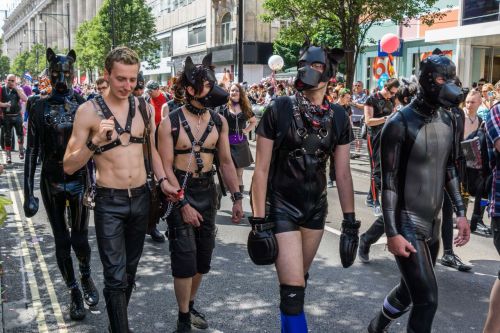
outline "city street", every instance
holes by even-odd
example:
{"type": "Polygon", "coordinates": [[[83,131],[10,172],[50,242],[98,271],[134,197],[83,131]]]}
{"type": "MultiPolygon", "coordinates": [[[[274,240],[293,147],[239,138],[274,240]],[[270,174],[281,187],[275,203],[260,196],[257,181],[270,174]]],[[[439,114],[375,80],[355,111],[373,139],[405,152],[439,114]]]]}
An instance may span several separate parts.
{"type": "MultiPolygon", "coordinates": [[[[31,219],[25,218],[22,208],[23,165],[14,152],[14,163],[0,177],[0,193],[12,199],[15,205],[7,207],[8,218],[0,233],[0,252],[3,268],[2,277],[2,324],[5,332],[58,332],[107,332],[107,319],[102,291],[102,269],[98,254],[92,216],[89,229],[89,237],[93,253],[92,264],[94,279],[101,294],[101,301],[95,309],[90,309],[82,322],[71,321],[68,314],[69,296],[56,263],[53,238],[40,196],[40,211],[31,219]]],[[[369,321],[381,307],[385,294],[395,286],[399,279],[398,270],[392,257],[385,247],[383,239],[371,249],[371,263],[363,264],[358,261],[348,269],[342,268],[338,252],[341,214],[336,188],[328,189],[330,206],[325,234],[312,268],[306,295],[306,311],[310,332],[365,332],[369,321]]],[[[206,314],[210,327],[206,332],[279,332],[279,293],[275,270],[272,266],[258,267],[252,264],[246,250],[246,239],[250,229],[245,218],[239,226],[230,222],[230,200],[225,197],[217,218],[218,230],[216,247],[212,263],[212,269],[203,282],[195,306],[201,312],[206,314]]],[[[455,250],[459,256],[473,265],[472,273],[463,273],[437,264],[436,273],[439,285],[439,306],[434,322],[434,332],[481,332],[486,317],[490,288],[496,277],[500,262],[490,238],[473,235],[467,247],[455,250]]],[[[170,332],[174,330],[177,316],[167,243],[154,243],[148,235],[137,276],[137,285],[129,307],[130,324],[134,332],[170,332]]],[[[362,220],[362,231],[366,230],[374,219],[371,209],[365,206],[364,201],[369,184],[367,161],[352,160],[357,217],[362,220]]],[[[391,332],[404,332],[408,315],[405,315],[391,327],[391,332]]],[[[251,169],[245,172],[245,184],[247,189],[252,173],[251,169]]],[[[244,201],[245,215],[251,214],[247,195],[244,201]]],[[[159,226],[163,232],[166,227],[163,222],[159,226]]],[[[3,154],[0,160],[5,161],[3,154]]]]}

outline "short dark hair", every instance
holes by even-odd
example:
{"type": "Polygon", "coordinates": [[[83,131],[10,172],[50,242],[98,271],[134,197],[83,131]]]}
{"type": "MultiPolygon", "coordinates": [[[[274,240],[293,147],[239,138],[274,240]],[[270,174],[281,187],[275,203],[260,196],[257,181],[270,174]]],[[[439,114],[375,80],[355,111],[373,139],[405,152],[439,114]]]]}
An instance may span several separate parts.
{"type": "Polygon", "coordinates": [[[396,78],[391,78],[384,84],[384,88],[385,88],[389,90],[393,88],[399,88],[400,86],[399,80],[396,78]]]}

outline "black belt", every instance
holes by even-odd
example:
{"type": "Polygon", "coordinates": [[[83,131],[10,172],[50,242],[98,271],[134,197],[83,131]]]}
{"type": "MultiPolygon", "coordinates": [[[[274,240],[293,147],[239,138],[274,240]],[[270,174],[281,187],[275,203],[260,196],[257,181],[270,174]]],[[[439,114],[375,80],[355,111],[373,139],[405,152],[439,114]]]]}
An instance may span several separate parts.
{"type": "Polygon", "coordinates": [[[140,196],[148,191],[146,184],[143,185],[139,187],[124,189],[116,189],[104,187],[97,186],[96,189],[96,195],[111,196],[113,196],[130,197],[128,198],[140,196]]]}
{"type": "MultiPolygon", "coordinates": [[[[189,178],[194,179],[208,179],[213,177],[215,173],[215,171],[211,170],[212,171],[204,172],[199,172],[201,173],[195,172],[189,172],[189,178]]],[[[177,168],[174,172],[177,177],[183,177],[185,176],[187,172],[183,170],[178,170],[177,168]]]]}

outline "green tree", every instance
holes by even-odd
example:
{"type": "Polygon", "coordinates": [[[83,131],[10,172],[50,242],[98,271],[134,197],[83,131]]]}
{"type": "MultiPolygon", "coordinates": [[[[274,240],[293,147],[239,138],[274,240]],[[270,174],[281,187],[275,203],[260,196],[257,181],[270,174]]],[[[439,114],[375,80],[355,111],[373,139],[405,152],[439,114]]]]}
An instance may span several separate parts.
{"type": "Polygon", "coordinates": [[[24,51],[16,56],[13,61],[11,68],[11,72],[17,76],[21,76],[25,73],[26,69],[26,63],[29,56],[29,52],[28,51],[24,51]]]}
{"type": "MultiPolygon", "coordinates": [[[[114,32],[116,45],[124,45],[129,47],[136,51],[141,59],[147,61],[152,66],[156,66],[159,61],[159,43],[154,36],[156,34],[155,19],[152,13],[152,9],[142,0],[114,0],[114,15],[115,27],[114,32]]],[[[76,51],[79,64],[85,69],[103,68],[105,55],[111,50],[112,44],[112,25],[110,13],[111,0],[105,0],[97,16],[92,20],[81,25],[78,30],[76,51]]]]}
{"type": "Polygon", "coordinates": [[[4,80],[9,73],[10,69],[10,59],[6,56],[2,56],[4,55],[0,56],[0,80],[4,80]]]}
{"type": "Polygon", "coordinates": [[[367,32],[372,26],[377,25],[388,19],[403,25],[408,24],[411,19],[418,17],[422,17],[425,24],[431,25],[434,21],[442,18],[446,14],[433,7],[438,0],[423,0],[419,1],[409,0],[379,0],[375,1],[367,0],[265,0],[263,5],[267,12],[262,18],[267,22],[278,19],[288,24],[280,32],[278,39],[286,43],[303,43],[306,35],[315,43],[330,47],[341,47],[346,53],[345,60],[345,71],[348,87],[352,86],[356,62],[366,40],[367,32]]]}

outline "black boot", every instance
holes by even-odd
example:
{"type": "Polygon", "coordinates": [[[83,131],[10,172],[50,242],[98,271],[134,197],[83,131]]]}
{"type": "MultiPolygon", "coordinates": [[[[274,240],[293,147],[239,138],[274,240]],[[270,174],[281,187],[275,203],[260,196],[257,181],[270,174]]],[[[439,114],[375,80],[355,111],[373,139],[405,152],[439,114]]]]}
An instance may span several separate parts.
{"type": "Polygon", "coordinates": [[[392,320],[385,316],[383,312],[384,311],[380,311],[375,318],[372,319],[368,327],[368,332],[371,333],[383,333],[388,332],[388,328],[391,324],[392,320]]]}
{"type": "Polygon", "coordinates": [[[109,291],[105,288],[103,292],[105,298],[107,311],[110,324],[109,327],[111,333],[128,333],[129,331],[127,310],[126,295],[124,290],[117,290],[109,291]]]}
{"type": "Polygon", "coordinates": [[[99,301],[99,293],[91,277],[90,259],[90,255],[78,257],[79,263],[80,275],[83,294],[85,302],[89,307],[96,306],[99,301]]]}
{"type": "Polygon", "coordinates": [[[82,320],[85,318],[86,314],[82,295],[80,290],[77,284],[76,286],[70,289],[71,300],[70,309],[70,315],[71,319],[76,320],[82,320]]]}

